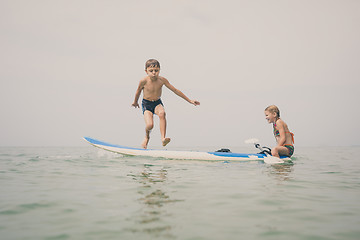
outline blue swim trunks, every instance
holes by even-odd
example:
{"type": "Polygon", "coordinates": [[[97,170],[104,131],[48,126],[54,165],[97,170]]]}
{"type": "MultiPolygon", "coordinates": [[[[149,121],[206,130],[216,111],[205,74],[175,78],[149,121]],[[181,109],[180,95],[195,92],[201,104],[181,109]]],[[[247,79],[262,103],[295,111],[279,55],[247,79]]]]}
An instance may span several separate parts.
{"type": "Polygon", "coordinates": [[[154,112],[157,105],[162,104],[160,105],[164,106],[161,100],[162,99],[155,100],[157,101],[152,101],[144,99],[142,101],[142,105],[143,115],[146,110],[147,110],[153,113],[154,114],[156,113],[154,112]]]}

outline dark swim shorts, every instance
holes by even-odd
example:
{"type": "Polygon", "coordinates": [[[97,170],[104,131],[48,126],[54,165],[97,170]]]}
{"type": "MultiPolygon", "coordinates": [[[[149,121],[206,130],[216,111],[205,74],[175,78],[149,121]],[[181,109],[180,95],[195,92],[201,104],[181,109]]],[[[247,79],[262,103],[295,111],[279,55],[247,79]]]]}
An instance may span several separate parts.
{"type": "Polygon", "coordinates": [[[161,100],[162,99],[155,100],[157,101],[152,101],[144,99],[142,101],[142,105],[143,115],[146,110],[147,110],[153,113],[154,114],[156,113],[154,112],[157,105],[161,104],[163,107],[163,104],[161,100]]]}
{"type": "Polygon", "coordinates": [[[289,150],[289,154],[288,157],[291,157],[293,155],[294,151],[294,146],[292,145],[284,145],[284,147],[285,147],[289,150]]]}

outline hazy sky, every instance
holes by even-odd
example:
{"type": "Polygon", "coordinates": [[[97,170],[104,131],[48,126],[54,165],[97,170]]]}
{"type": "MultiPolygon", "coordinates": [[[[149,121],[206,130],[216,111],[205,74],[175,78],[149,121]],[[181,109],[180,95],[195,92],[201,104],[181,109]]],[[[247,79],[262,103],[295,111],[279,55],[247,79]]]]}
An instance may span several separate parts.
{"type": "MultiPolygon", "coordinates": [[[[220,1],[204,0],[130,0],[0,0],[0,106],[1,110],[0,127],[0,146],[85,146],[81,136],[88,136],[123,145],[140,146],[144,133],[144,123],[141,110],[130,107],[139,81],[145,75],[144,64],[148,58],[157,58],[161,64],[161,74],[190,98],[201,101],[201,106],[194,107],[164,87],[162,98],[167,112],[168,124],[168,136],[173,139],[168,148],[180,146],[243,146],[245,139],[256,137],[267,145],[275,145],[271,127],[264,118],[264,110],[268,105],[275,104],[280,108],[282,117],[295,134],[295,146],[316,146],[359,145],[360,61],[360,0],[224,0],[220,1]]],[[[161,145],[157,118],[149,147],[156,148],[161,145]]]]}

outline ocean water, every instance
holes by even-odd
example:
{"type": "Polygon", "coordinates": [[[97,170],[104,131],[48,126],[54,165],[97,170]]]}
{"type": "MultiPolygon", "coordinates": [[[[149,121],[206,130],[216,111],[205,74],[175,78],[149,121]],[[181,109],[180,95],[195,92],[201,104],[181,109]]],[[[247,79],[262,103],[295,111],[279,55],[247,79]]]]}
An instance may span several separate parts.
{"type": "Polygon", "coordinates": [[[296,239],[313,240],[330,239],[360,239],[360,147],[346,147],[296,148],[293,164],[269,166],[261,162],[217,162],[161,159],[134,157],[125,157],[88,146],[80,148],[40,148],[0,147],[0,236],[1,240],[84,239],[184,239],[188,240],[213,239],[296,239]]]}

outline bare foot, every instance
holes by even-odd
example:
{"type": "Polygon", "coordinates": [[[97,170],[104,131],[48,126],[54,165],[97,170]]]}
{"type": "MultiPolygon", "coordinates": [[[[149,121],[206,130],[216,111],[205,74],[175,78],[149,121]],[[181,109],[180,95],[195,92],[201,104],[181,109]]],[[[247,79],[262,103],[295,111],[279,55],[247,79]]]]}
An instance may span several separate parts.
{"type": "Polygon", "coordinates": [[[165,146],[172,140],[170,138],[166,138],[162,140],[162,145],[165,146]]]}
{"type": "Polygon", "coordinates": [[[141,145],[144,149],[147,149],[148,141],[149,143],[149,138],[147,137],[145,137],[141,145]]]}

